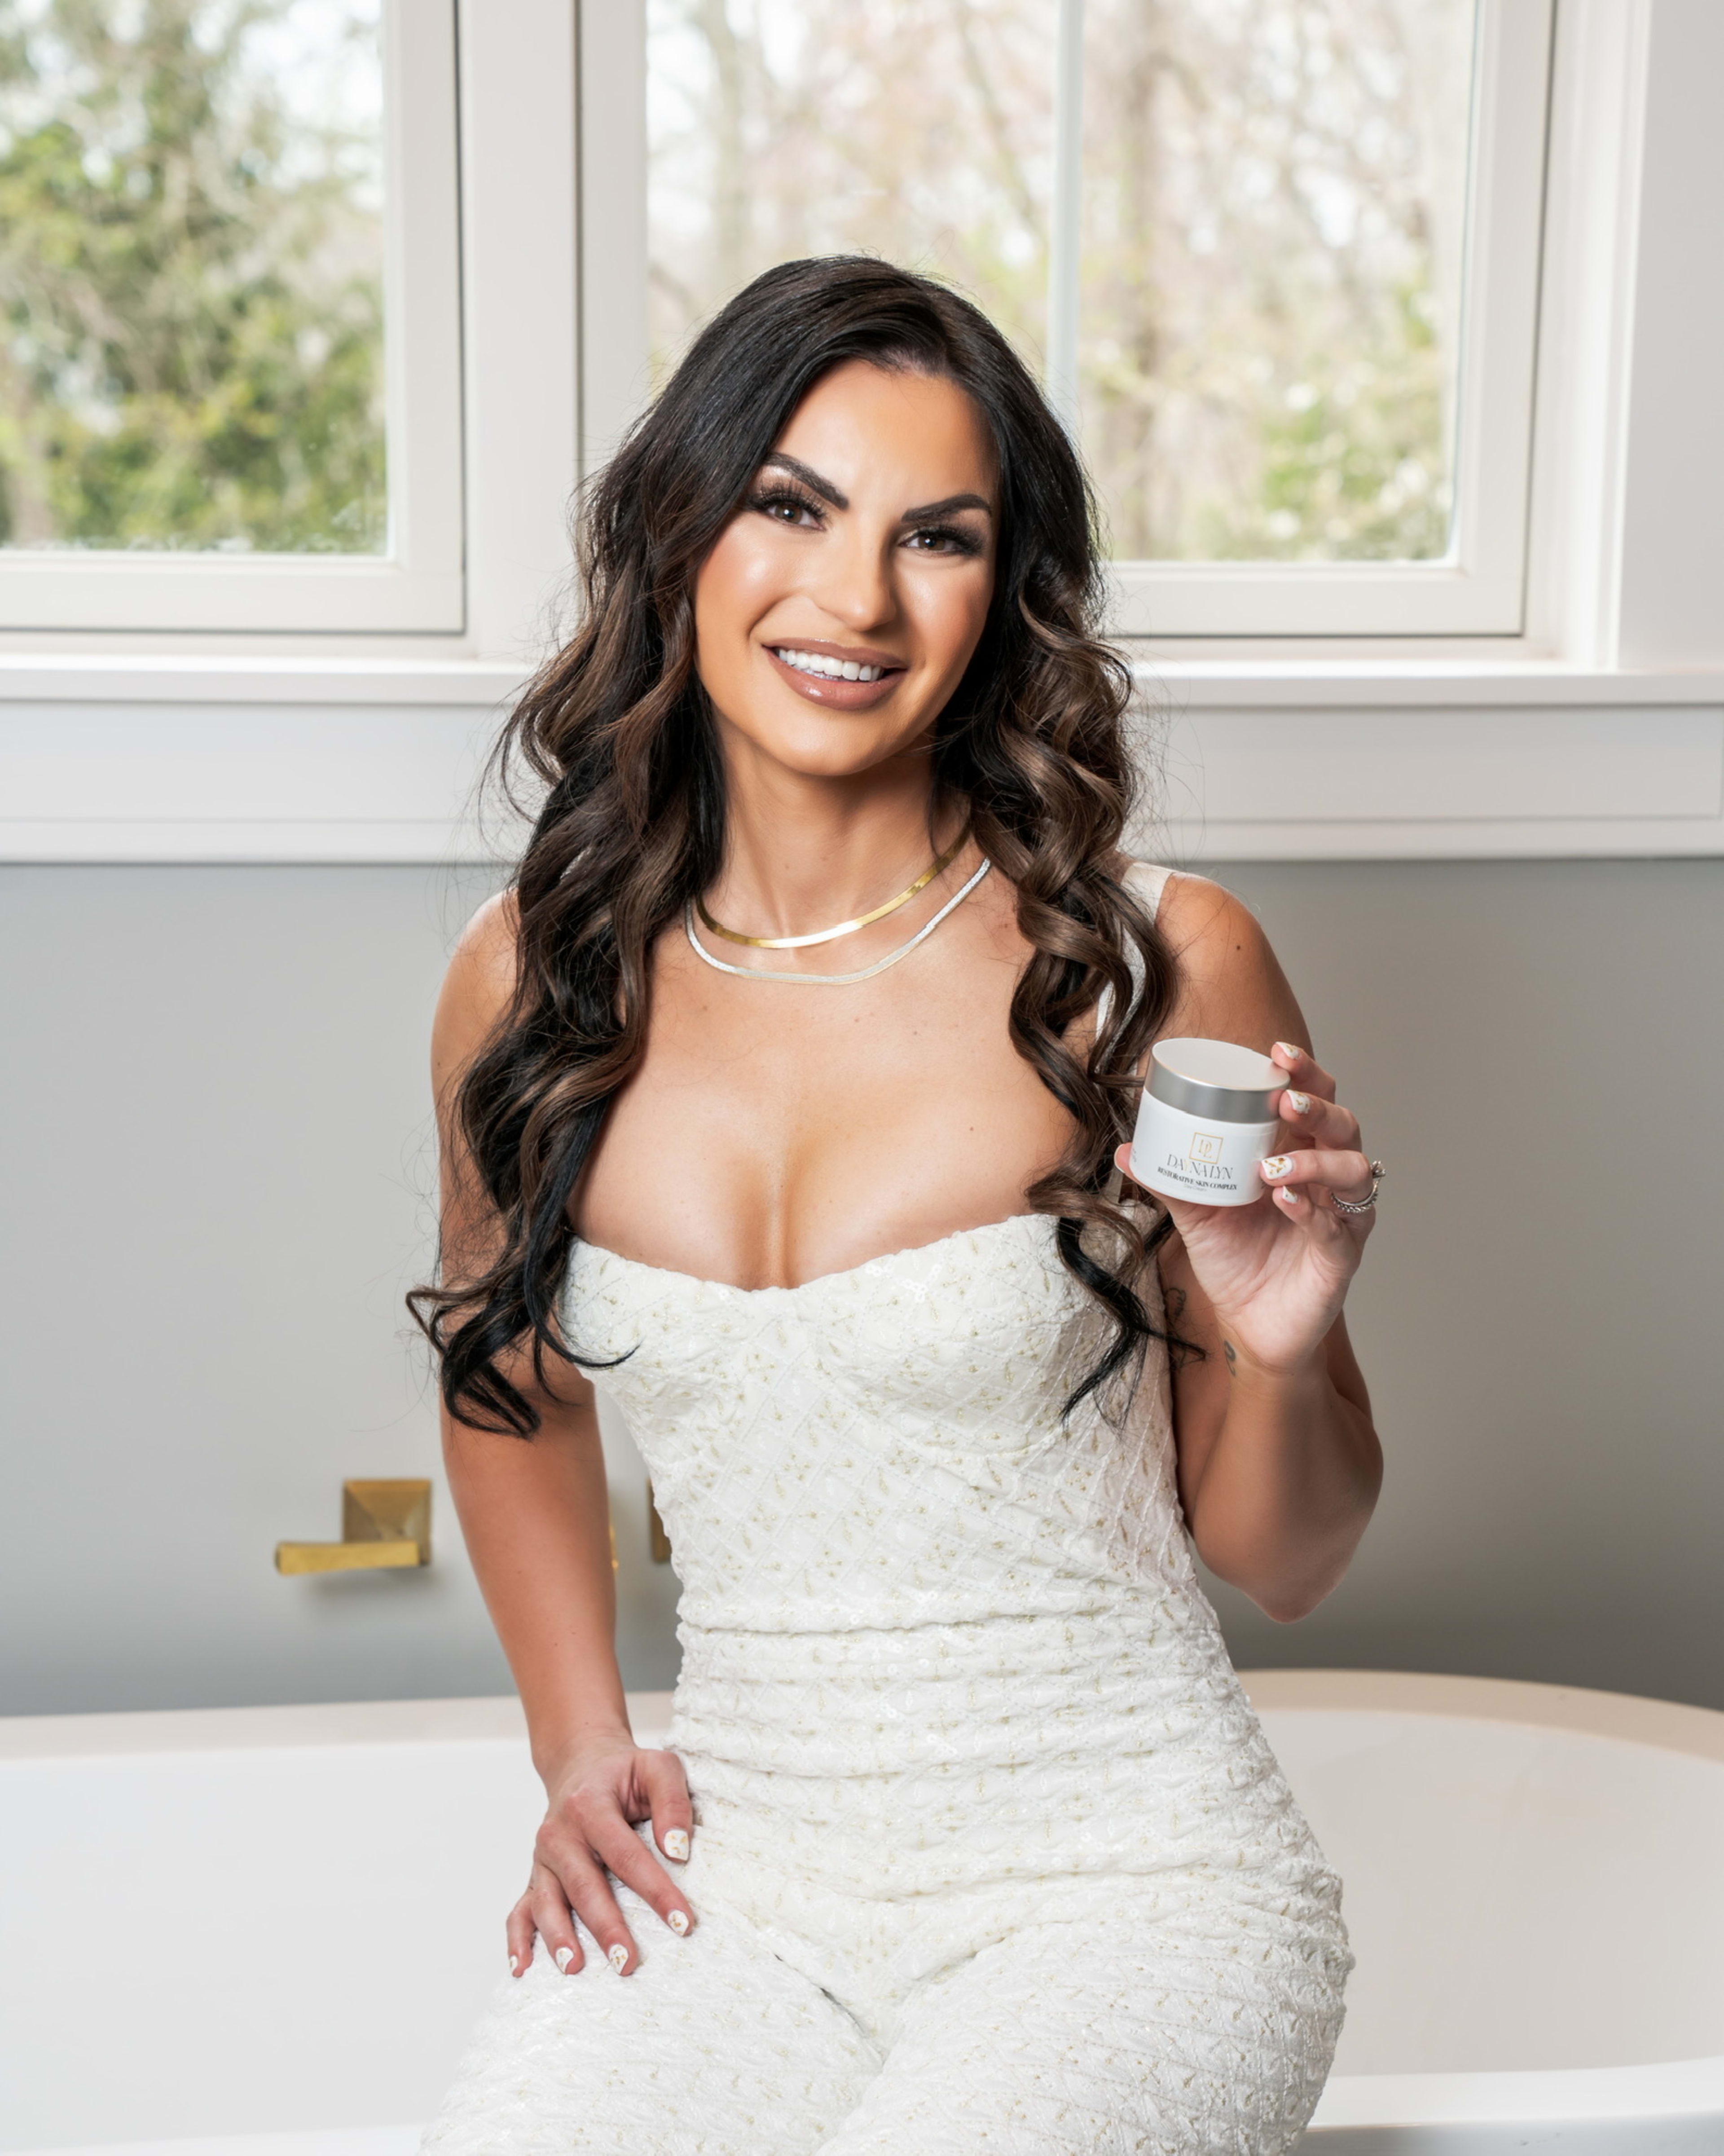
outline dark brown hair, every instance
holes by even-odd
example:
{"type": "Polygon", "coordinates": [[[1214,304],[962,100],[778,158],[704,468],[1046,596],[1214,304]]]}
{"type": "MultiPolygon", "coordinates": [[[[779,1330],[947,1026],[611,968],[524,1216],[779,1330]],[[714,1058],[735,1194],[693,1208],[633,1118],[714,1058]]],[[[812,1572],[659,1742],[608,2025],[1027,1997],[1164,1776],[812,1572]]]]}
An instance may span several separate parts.
{"type": "Polygon", "coordinates": [[[1021,360],[977,308],[942,285],[869,258],[838,257],[785,263],[759,275],[707,325],[590,491],[578,531],[580,627],[521,697],[497,750],[504,780],[525,767],[544,794],[513,888],[519,922],[516,984],[506,1014],[459,1082],[452,1118],[496,1222],[483,1263],[446,1251],[440,1283],[414,1291],[409,1306],[439,1355],[444,1399],[461,1421],[529,1437],[540,1417],[512,1375],[525,1353],[541,1385],[546,1358],[598,1368],[565,1333],[558,1309],[573,1235],[571,1204],[612,1102],[644,1050],[654,940],[719,875],[726,842],[725,773],[695,660],[695,575],[807,391],[833,368],[853,359],[949,378],[972,396],[998,458],[1001,506],[995,591],[977,653],[936,729],[936,796],[967,803],[977,845],[1015,889],[1018,925],[1032,949],[1009,1008],[1012,1043],[1073,1119],[1065,1156],[1025,1193],[1031,1209],[1057,1215],[1060,1256],[1111,1319],[1111,1341],[1067,1402],[1068,1412],[1158,1337],[1133,1286],[1168,1224],[1162,1214],[1148,1233],[1110,1197],[1113,1148],[1129,1132],[1137,1068],[1173,998],[1176,967],[1162,937],[1115,872],[1134,784],[1124,733],[1130,675],[1099,634],[1101,592],[1094,509],[1079,457],[1021,360]],[[1085,1052],[1067,1045],[1075,1025],[1105,1001],[1085,1052]]]}

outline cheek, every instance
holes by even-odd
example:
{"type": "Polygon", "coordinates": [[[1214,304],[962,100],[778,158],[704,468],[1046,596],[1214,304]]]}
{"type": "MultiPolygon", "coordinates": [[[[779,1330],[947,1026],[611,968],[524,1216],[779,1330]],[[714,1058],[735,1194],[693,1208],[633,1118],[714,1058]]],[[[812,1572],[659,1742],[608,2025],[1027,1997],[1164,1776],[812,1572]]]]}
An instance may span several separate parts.
{"type": "Polygon", "coordinates": [[[914,579],[908,596],[923,648],[942,676],[960,675],[977,646],[985,625],[993,593],[993,571],[992,563],[981,560],[955,567],[943,564],[940,572],[923,573],[914,579]]]}
{"type": "Polygon", "coordinates": [[[772,546],[773,533],[757,528],[759,519],[735,523],[722,534],[696,576],[694,595],[696,672],[716,707],[733,716],[747,706],[753,655],[751,639],[755,626],[783,595],[788,583],[781,550],[772,546]]]}
{"type": "Polygon", "coordinates": [[[710,644],[716,658],[726,644],[744,645],[755,623],[774,602],[783,583],[782,566],[769,532],[757,536],[748,525],[739,523],[731,526],[721,536],[697,575],[695,593],[696,628],[704,654],[710,644]]]}

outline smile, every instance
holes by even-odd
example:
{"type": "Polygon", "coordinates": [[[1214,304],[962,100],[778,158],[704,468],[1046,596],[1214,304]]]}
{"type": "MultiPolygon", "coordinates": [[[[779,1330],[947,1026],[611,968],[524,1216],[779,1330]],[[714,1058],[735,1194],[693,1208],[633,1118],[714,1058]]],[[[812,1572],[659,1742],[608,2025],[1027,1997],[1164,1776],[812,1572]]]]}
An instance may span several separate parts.
{"type": "Polygon", "coordinates": [[[819,678],[853,681],[870,682],[880,680],[887,670],[884,666],[865,665],[786,647],[769,647],[782,663],[798,671],[819,678]]]}

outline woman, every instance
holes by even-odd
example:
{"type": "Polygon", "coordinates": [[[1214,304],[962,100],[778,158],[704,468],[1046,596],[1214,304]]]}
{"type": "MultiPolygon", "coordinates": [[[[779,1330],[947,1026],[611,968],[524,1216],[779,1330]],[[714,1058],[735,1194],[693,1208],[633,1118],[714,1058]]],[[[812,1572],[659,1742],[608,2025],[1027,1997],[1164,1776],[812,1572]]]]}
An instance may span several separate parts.
{"type": "Polygon", "coordinates": [[[1085,481],[1064,433],[1000,335],[948,290],[874,261],[834,259],[770,270],[713,321],[605,474],[587,515],[583,624],[516,711],[509,741],[548,790],[515,886],[477,917],[455,956],[435,1026],[447,1199],[442,1284],[418,1300],[441,1356],[450,1476],[469,1548],[523,1698],[548,1807],[507,1938],[511,1973],[425,2146],[438,2151],[975,2152],[1283,2150],[1304,2127],[1333,2053],[1347,1959],[1337,1892],[1233,1676],[1190,1553],[1290,1620],[1337,1581],[1374,1502],[1380,1456],[1340,1308],[1370,1224],[1376,1178],[1251,916],[1217,886],[1125,860],[1126,675],[1095,633],[1098,574],[1085,481]],[[1276,1045],[1287,1143],[1254,1206],[1152,1208],[1118,1176],[1148,1045],[1170,1032],[1276,1045]],[[605,1486],[589,1370],[626,1409],[677,1551],[684,1660],[670,1750],[635,1748],[615,1664],[605,1486]]]}

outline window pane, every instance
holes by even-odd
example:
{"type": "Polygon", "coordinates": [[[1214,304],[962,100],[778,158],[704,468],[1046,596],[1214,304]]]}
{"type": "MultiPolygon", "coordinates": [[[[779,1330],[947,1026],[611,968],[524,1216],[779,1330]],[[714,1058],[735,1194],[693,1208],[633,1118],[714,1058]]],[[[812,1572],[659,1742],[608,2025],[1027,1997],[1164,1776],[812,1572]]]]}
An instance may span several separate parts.
{"type": "Polygon", "coordinates": [[[0,542],[10,547],[377,553],[387,544],[382,367],[382,138],[380,0],[0,0],[0,542]]]}
{"type": "Polygon", "coordinates": [[[1078,350],[1085,449],[1107,506],[1114,552],[1120,558],[1335,560],[1435,558],[1449,549],[1475,0],[1088,0],[1085,20],[1085,215],[1078,350]]]}
{"type": "Polygon", "coordinates": [[[694,327],[762,268],[801,255],[863,250],[950,279],[977,300],[1039,368],[1046,316],[1048,203],[1053,170],[1053,70],[1058,0],[649,0],[649,237],[653,378],[659,381],[694,327]]]}

